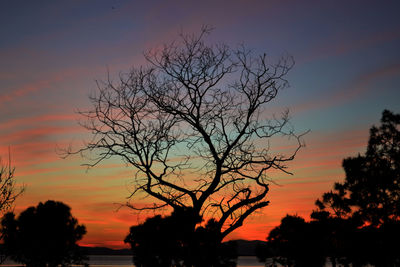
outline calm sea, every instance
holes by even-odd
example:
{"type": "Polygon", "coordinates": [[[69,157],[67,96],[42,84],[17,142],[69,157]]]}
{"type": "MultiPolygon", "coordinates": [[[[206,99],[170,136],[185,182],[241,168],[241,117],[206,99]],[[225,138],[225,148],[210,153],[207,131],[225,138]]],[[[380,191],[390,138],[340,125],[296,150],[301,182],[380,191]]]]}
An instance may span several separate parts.
{"type": "MultiPolygon", "coordinates": [[[[132,263],[132,256],[125,256],[103,255],[105,256],[98,255],[94,255],[90,257],[89,263],[91,267],[112,267],[116,266],[121,267],[135,267],[132,263]]],[[[238,258],[238,267],[255,267],[264,266],[263,263],[258,262],[257,258],[253,256],[242,256],[238,258]]],[[[0,265],[1,266],[5,266],[12,267],[21,266],[9,260],[7,260],[4,264],[0,265]]]]}

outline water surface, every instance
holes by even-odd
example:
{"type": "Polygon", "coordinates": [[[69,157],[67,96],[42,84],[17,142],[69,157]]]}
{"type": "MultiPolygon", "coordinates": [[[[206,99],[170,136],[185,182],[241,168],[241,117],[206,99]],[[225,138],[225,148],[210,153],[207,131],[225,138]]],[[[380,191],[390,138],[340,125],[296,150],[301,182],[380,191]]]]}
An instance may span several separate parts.
{"type": "MultiPolygon", "coordinates": [[[[89,263],[91,267],[112,267],[116,266],[121,267],[135,267],[132,263],[132,256],[126,255],[93,255],[89,257],[89,263]]],[[[264,266],[263,263],[258,262],[257,258],[254,256],[242,256],[238,258],[238,263],[237,267],[255,267],[264,266]]],[[[13,267],[22,266],[8,259],[4,264],[0,265],[1,266],[13,267]]]]}

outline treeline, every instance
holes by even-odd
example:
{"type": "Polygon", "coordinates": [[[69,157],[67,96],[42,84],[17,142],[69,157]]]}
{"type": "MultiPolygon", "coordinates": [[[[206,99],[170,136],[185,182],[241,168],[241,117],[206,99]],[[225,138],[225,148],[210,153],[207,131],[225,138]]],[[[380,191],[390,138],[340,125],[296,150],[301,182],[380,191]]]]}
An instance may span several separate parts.
{"type": "Polygon", "coordinates": [[[267,244],[257,247],[257,256],[261,261],[270,260],[267,265],[274,266],[278,263],[285,266],[306,267],[324,266],[327,260],[331,262],[332,266],[364,266],[368,264],[379,267],[387,267],[400,266],[400,115],[386,110],[383,113],[380,126],[371,128],[366,154],[344,159],[343,166],[346,176],[343,182],[335,184],[332,190],[323,194],[315,203],[317,207],[310,215],[311,220],[307,222],[304,218],[294,215],[288,215],[281,220],[281,224],[268,233],[267,244]]]}

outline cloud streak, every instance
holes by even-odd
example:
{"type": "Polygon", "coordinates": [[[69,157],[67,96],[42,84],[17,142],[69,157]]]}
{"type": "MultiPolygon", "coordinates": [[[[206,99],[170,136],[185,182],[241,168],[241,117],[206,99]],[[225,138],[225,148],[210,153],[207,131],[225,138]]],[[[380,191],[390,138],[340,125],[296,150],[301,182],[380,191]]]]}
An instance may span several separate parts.
{"type": "Polygon", "coordinates": [[[400,74],[400,64],[394,64],[392,65],[388,65],[360,75],[345,85],[340,88],[333,88],[323,95],[317,96],[318,98],[314,98],[310,100],[293,107],[293,112],[298,113],[309,112],[315,110],[321,110],[340,105],[347,102],[351,102],[358,99],[363,98],[367,92],[370,92],[376,88],[372,85],[381,79],[393,77],[398,77],[400,74]]]}

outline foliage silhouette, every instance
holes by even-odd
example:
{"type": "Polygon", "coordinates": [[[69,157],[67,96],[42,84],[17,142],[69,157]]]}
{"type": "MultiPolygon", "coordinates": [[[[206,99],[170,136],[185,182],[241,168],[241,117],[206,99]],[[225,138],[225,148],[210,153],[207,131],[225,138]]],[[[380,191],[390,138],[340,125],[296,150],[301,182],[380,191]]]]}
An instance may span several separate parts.
{"type": "Polygon", "coordinates": [[[198,224],[203,220],[192,209],[175,210],[170,216],[163,217],[159,215],[149,218],[142,224],[130,227],[130,232],[124,241],[130,244],[133,252],[133,262],[137,267],[162,266],[194,266],[198,267],[203,266],[236,266],[235,260],[237,257],[235,250],[234,244],[230,243],[220,244],[220,233],[214,220],[209,220],[205,227],[200,226],[193,233],[191,226],[193,223],[198,224]]]}
{"type": "Polygon", "coordinates": [[[333,191],[324,194],[321,200],[317,200],[318,207],[322,210],[329,209],[333,210],[334,214],[340,217],[346,216],[359,217],[367,224],[378,227],[382,224],[400,220],[400,114],[393,114],[391,111],[385,110],[382,115],[381,124],[379,127],[373,126],[370,131],[370,136],[366,153],[365,154],[347,158],[343,162],[343,167],[346,174],[345,181],[341,183],[336,183],[333,191]]]}
{"type": "Polygon", "coordinates": [[[360,232],[360,228],[362,225],[362,221],[357,218],[345,218],[333,216],[327,211],[312,211],[310,225],[318,229],[318,236],[320,244],[324,247],[321,256],[328,259],[334,267],[340,264],[348,267],[351,262],[355,266],[359,266],[358,264],[364,263],[360,254],[363,250],[361,245],[369,244],[366,242],[359,242],[359,237],[364,237],[360,232]]]}
{"type": "Polygon", "coordinates": [[[273,257],[275,262],[277,262],[285,266],[292,266],[299,267],[308,266],[313,267],[320,266],[324,266],[325,262],[325,258],[323,254],[324,245],[321,238],[321,230],[318,225],[305,222],[305,221],[302,217],[288,215],[282,219],[280,225],[271,230],[267,239],[269,248],[269,257],[273,257]]]}
{"type": "Polygon", "coordinates": [[[6,254],[11,257],[14,261],[25,264],[29,267],[51,267],[60,265],[69,267],[72,263],[81,265],[86,258],[80,253],[79,246],[75,243],[80,240],[86,232],[84,225],[79,225],[77,220],[70,214],[70,207],[62,203],[50,200],[44,203],[39,203],[37,207],[30,207],[24,211],[16,218],[14,213],[7,213],[1,221],[2,226],[1,230],[3,237],[6,254]]]}
{"type": "Polygon", "coordinates": [[[307,222],[301,217],[288,215],[282,219],[281,224],[269,233],[267,245],[263,247],[258,247],[257,256],[260,261],[266,261],[268,257],[273,259],[270,266],[276,266],[276,263],[286,266],[300,267],[304,266],[321,267],[325,266],[327,259],[335,267],[339,265],[359,267],[369,264],[376,266],[397,266],[389,257],[398,257],[397,254],[399,246],[393,242],[399,237],[395,237],[400,229],[391,228],[391,234],[384,236],[380,228],[370,226],[360,228],[360,221],[347,218],[332,217],[329,213],[324,213],[320,212],[313,212],[311,221],[307,222]],[[382,264],[382,260],[390,264],[382,264]]]}
{"type": "MultiPolygon", "coordinates": [[[[381,125],[371,127],[366,154],[347,158],[342,162],[346,175],[344,182],[334,184],[334,190],[324,194],[321,200],[315,201],[320,211],[329,211],[333,217],[345,218],[354,222],[357,227],[351,233],[347,233],[345,242],[349,248],[345,258],[355,266],[359,266],[368,263],[378,266],[400,266],[400,257],[398,253],[400,246],[398,241],[400,239],[400,133],[400,115],[384,109],[382,114],[381,125]]],[[[343,231],[339,230],[335,233],[339,234],[343,231]]]]}
{"type": "Polygon", "coordinates": [[[315,201],[318,209],[312,212],[310,223],[297,216],[287,216],[281,220],[281,224],[269,233],[267,247],[258,249],[258,258],[265,261],[267,257],[271,257],[282,264],[297,266],[324,266],[324,260],[328,258],[333,267],[337,265],[359,267],[369,264],[379,267],[387,267],[400,266],[400,213],[400,115],[385,110],[382,115],[380,127],[373,126],[370,131],[370,136],[366,154],[347,158],[342,162],[346,175],[344,182],[334,184],[334,190],[323,194],[322,198],[315,201]]]}

